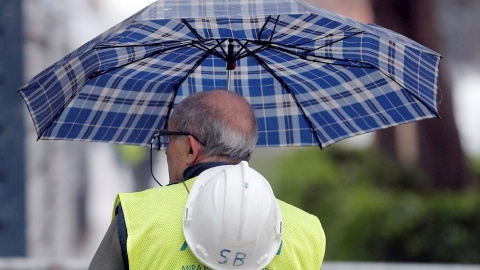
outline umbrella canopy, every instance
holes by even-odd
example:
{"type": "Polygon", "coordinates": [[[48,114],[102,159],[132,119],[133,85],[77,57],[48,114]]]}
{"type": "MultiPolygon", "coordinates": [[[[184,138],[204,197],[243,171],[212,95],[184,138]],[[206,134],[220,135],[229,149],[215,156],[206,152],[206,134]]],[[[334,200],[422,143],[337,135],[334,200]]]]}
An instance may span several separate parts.
{"type": "Polygon", "coordinates": [[[187,95],[197,92],[227,87],[245,97],[255,110],[259,126],[259,146],[292,146],[315,145],[323,147],[349,137],[396,125],[438,116],[436,106],[437,75],[440,56],[435,52],[403,36],[375,25],[367,25],[326,10],[293,0],[169,0],[159,0],[79,48],[40,73],[19,90],[29,109],[40,139],[56,139],[97,141],[148,146],[156,130],[165,129],[172,110],[187,95]]]}

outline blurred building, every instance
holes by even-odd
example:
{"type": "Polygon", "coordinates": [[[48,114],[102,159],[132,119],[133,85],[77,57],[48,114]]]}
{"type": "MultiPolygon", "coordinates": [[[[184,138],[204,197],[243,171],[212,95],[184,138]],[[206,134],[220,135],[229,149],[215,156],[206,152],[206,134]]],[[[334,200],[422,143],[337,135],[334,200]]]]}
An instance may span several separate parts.
{"type": "MultiPolygon", "coordinates": [[[[117,158],[116,149],[113,145],[63,141],[36,141],[37,136],[25,107],[26,145],[27,185],[27,229],[28,257],[35,259],[63,262],[69,259],[84,259],[89,262],[109,224],[115,196],[118,192],[131,192],[132,174],[117,158]]],[[[96,1],[88,1],[24,0],[25,48],[25,80],[29,79],[80,45],[74,41],[79,34],[79,23],[71,20],[72,14],[88,19],[98,13],[96,1]]],[[[95,21],[90,21],[83,24],[87,27],[95,21]]]]}
{"type": "Polygon", "coordinates": [[[14,90],[22,80],[23,73],[22,68],[22,47],[23,41],[22,34],[21,1],[9,0],[0,2],[0,119],[0,197],[2,201],[0,205],[0,256],[22,256],[26,255],[25,233],[26,229],[25,200],[25,179],[23,138],[24,137],[22,101],[18,97],[14,90]]]}

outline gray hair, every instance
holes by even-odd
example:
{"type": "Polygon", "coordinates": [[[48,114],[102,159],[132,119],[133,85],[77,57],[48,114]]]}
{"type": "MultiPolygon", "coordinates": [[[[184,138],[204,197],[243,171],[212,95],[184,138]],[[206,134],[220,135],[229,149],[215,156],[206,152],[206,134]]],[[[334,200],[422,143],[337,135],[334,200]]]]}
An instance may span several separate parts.
{"type": "Polygon", "coordinates": [[[245,112],[249,119],[241,119],[247,120],[250,126],[246,132],[235,126],[235,123],[238,118],[239,111],[229,110],[228,104],[221,104],[219,100],[208,101],[208,92],[201,92],[189,96],[182,101],[174,110],[171,120],[177,131],[189,132],[197,137],[205,143],[202,153],[209,156],[220,156],[239,161],[243,160],[248,161],[258,140],[258,128],[255,116],[253,110],[246,100],[239,95],[229,92],[241,98],[246,104],[245,108],[248,108],[249,112],[245,112]]]}

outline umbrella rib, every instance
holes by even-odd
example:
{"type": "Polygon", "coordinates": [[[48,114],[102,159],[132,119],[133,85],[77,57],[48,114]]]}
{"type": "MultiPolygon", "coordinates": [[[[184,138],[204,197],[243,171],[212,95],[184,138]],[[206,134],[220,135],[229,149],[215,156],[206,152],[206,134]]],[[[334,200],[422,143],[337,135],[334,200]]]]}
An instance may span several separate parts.
{"type": "MultiPolygon", "coordinates": [[[[261,29],[258,34],[257,36],[257,40],[259,41],[261,40],[261,36],[263,33],[266,27],[270,21],[272,17],[273,16],[269,15],[266,20],[264,24],[262,25],[261,29]]],[[[271,35],[270,36],[269,42],[271,43],[272,38],[273,40],[273,35],[275,32],[276,27],[277,27],[280,15],[278,15],[274,25],[274,28],[271,35]]]]}
{"type": "MultiPolygon", "coordinates": [[[[317,41],[340,34],[348,32],[353,30],[356,29],[356,28],[351,27],[353,28],[351,28],[344,30],[343,30],[323,36],[319,36],[318,38],[309,40],[309,41],[295,45],[296,46],[302,46],[306,44],[310,43],[313,41],[317,41]]],[[[364,32],[366,31],[359,31],[361,32],[356,32],[352,35],[356,35],[364,32]]],[[[342,39],[351,37],[352,36],[348,36],[343,38],[342,39]]],[[[327,46],[330,45],[332,44],[327,44],[327,46]]],[[[336,42],[338,41],[333,41],[336,42]]]]}
{"type": "Polygon", "coordinates": [[[183,43],[183,46],[187,45],[192,44],[192,40],[185,40],[183,41],[170,41],[160,42],[145,44],[135,44],[115,45],[104,45],[96,46],[95,49],[102,49],[121,48],[126,48],[126,47],[130,48],[139,47],[143,48],[146,47],[163,46],[163,45],[172,43],[173,44],[180,44],[175,46],[175,47],[182,46],[183,43]]]}
{"type": "Polygon", "coordinates": [[[267,19],[263,25],[258,35],[257,39],[259,40],[261,39],[261,35],[262,35],[264,31],[272,16],[270,14],[267,19]]]}
{"type": "MultiPolygon", "coordinates": [[[[252,41],[254,44],[258,44],[262,46],[261,47],[252,51],[251,51],[246,48],[247,44],[250,42],[248,39],[245,44],[243,44],[238,41],[237,41],[241,46],[247,52],[242,55],[238,59],[246,57],[250,55],[252,55],[269,48],[269,47],[272,43],[273,36],[274,34],[279,21],[280,15],[278,15],[276,21],[275,19],[274,27],[270,36],[269,41],[262,41],[260,38],[266,26],[269,22],[272,16],[270,14],[268,18],[266,21],[262,27],[262,28],[258,36],[258,41],[252,41]]],[[[236,56],[240,55],[240,49],[239,51],[236,56]]]]}
{"type": "MultiPolygon", "coordinates": [[[[197,48],[201,50],[212,54],[218,57],[224,59],[222,60],[226,60],[225,56],[219,53],[215,50],[214,49],[210,49],[202,44],[198,43],[196,43],[192,45],[192,46],[197,48]]],[[[218,47],[219,44],[218,44],[213,47],[214,48],[218,47]]]]}
{"type": "Polygon", "coordinates": [[[305,50],[305,53],[309,53],[323,48],[339,42],[344,40],[355,36],[361,34],[365,32],[366,31],[360,31],[355,33],[354,33],[342,38],[331,42],[318,47],[314,49],[309,50],[305,50]]]}
{"type": "Polygon", "coordinates": [[[266,70],[275,78],[290,95],[296,104],[301,113],[304,118],[320,148],[323,149],[321,141],[313,126],[313,124],[309,118],[307,117],[306,113],[300,103],[295,96],[287,84],[262,60],[258,55],[254,54],[250,55],[266,70]]]}
{"type": "Polygon", "coordinates": [[[286,49],[278,46],[274,46],[270,45],[270,48],[286,53],[294,55],[299,57],[305,60],[326,64],[342,66],[353,67],[365,68],[369,69],[373,69],[376,68],[372,65],[368,63],[361,61],[355,60],[343,59],[331,57],[320,56],[299,54],[295,52],[286,49]],[[342,61],[351,63],[352,64],[330,63],[328,62],[315,59],[311,59],[307,58],[308,56],[327,60],[338,61],[342,61]]]}
{"type": "MultiPolygon", "coordinates": [[[[196,41],[190,40],[183,42],[173,42],[175,43],[179,43],[178,45],[165,49],[162,51],[158,51],[155,53],[160,53],[179,48],[179,47],[192,46],[201,50],[210,52],[215,55],[225,60],[225,57],[217,52],[213,51],[203,44],[207,41],[215,40],[218,44],[218,40],[214,39],[203,39],[199,41],[196,41]]],[[[162,42],[158,43],[147,44],[131,45],[125,45],[108,47],[104,46],[98,47],[96,48],[112,48],[112,47],[116,48],[137,47],[147,47],[160,46],[164,44],[165,42],[162,42]]],[[[146,56],[148,57],[155,54],[153,54],[146,56]]]]}
{"type": "Polygon", "coordinates": [[[227,61],[227,53],[221,45],[226,42],[227,39],[222,39],[224,40],[220,41],[218,39],[214,40],[217,42],[217,46],[216,46],[212,49],[217,49],[215,48],[219,47],[223,53],[223,55],[215,50],[209,51],[213,54],[226,61],[227,61]]]}
{"type": "Polygon", "coordinates": [[[274,43],[266,45],[259,43],[263,46],[249,53],[244,55],[243,57],[258,53],[259,52],[269,48],[297,56],[305,60],[326,64],[351,67],[367,68],[372,69],[376,67],[368,63],[360,61],[354,60],[343,59],[331,57],[308,55],[301,54],[281,47],[274,43]],[[311,59],[307,58],[308,56],[318,58],[335,61],[342,61],[351,63],[353,64],[349,64],[331,63],[324,61],[311,59]]]}
{"type": "Polygon", "coordinates": [[[278,15],[274,25],[274,27],[270,36],[270,38],[268,42],[271,44],[272,42],[273,36],[274,34],[279,21],[280,15],[278,15]]]}
{"type": "MultiPolygon", "coordinates": [[[[225,56],[227,55],[227,53],[221,45],[227,40],[225,39],[224,38],[221,42],[217,39],[216,38],[217,46],[219,46],[225,56]]],[[[226,57],[223,59],[226,60],[226,57]]]]}
{"type": "Polygon", "coordinates": [[[259,52],[266,50],[271,45],[261,44],[260,42],[261,47],[254,50],[247,49],[246,46],[249,41],[246,42],[244,46],[242,46],[245,50],[246,52],[239,57],[239,59],[242,58],[255,54],[257,54],[259,52]]]}
{"type": "MultiPolygon", "coordinates": [[[[168,111],[167,111],[165,124],[164,129],[167,129],[166,124],[168,123],[169,117],[173,108],[174,102],[178,93],[178,90],[180,86],[200,65],[208,56],[208,55],[212,54],[212,51],[205,51],[205,53],[199,58],[195,64],[179,82],[174,86],[173,90],[173,94],[170,102],[168,107],[168,111]]],[[[221,43],[218,43],[213,49],[217,48],[216,47],[221,45],[221,43]]]]}
{"type": "Polygon", "coordinates": [[[240,45],[241,49],[237,51],[238,52],[234,55],[234,59],[238,59],[237,60],[246,56],[245,53],[245,52],[247,49],[247,45],[248,45],[250,41],[247,40],[243,45],[240,41],[236,40],[239,45],[240,45]]]}
{"type": "Polygon", "coordinates": [[[138,62],[145,59],[168,51],[173,50],[180,48],[185,47],[188,45],[194,46],[197,42],[193,41],[188,44],[183,44],[172,47],[166,49],[155,51],[140,58],[133,61],[128,62],[118,66],[116,66],[112,68],[104,70],[100,72],[96,72],[92,73],[89,77],[91,79],[110,72],[117,69],[124,67],[130,64],[138,62]]]}
{"type": "Polygon", "coordinates": [[[336,61],[342,61],[347,62],[352,64],[344,64],[336,62],[336,63],[329,62],[316,59],[310,59],[305,56],[299,56],[303,59],[309,61],[330,65],[348,67],[353,67],[367,69],[375,69],[376,67],[368,63],[360,61],[354,60],[343,59],[339,59],[327,57],[315,56],[321,59],[331,60],[336,61]]]}
{"type": "MultiPolygon", "coordinates": [[[[262,45],[261,47],[253,51],[247,50],[246,45],[250,42],[249,40],[244,44],[243,44],[238,41],[237,41],[245,51],[249,51],[248,52],[241,55],[238,59],[254,54],[263,50],[267,49],[270,43],[271,45],[273,37],[273,36],[277,27],[280,15],[278,15],[274,25],[274,29],[273,29],[268,42],[265,42],[268,44],[262,44],[261,37],[266,27],[270,21],[272,17],[270,14],[267,19],[263,25],[257,37],[258,43],[262,45]]],[[[236,55],[237,56],[239,55],[241,50],[238,51],[236,55]]]]}
{"type": "MultiPolygon", "coordinates": [[[[361,31],[349,35],[340,39],[331,42],[323,45],[314,49],[306,49],[301,47],[301,46],[311,42],[311,41],[307,42],[301,44],[293,45],[284,44],[268,41],[256,40],[258,41],[253,41],[253,43],[265,46],[268,46],[275,45],[304,51],[304,53],[309,53],[314,51],[331,45],[354,36],[364,33],[366,31],[361,31]]],[[[312,41],[320,40],[325,38],[327,37],[320,37],[320,38],[313,40],[312,41]]]]}
{"type": "MultiPolygon", "coordinates": [[[[263,46],[267,45],[268,46],[274,44],[285,47],[290,48],[303,50],[305,54],[306,53],[309,53],[314,51],[331,45],[341,41],[355,36],[363,33],[366,31],[359,31],[342,38],[323,45],[314,49],[307,49],[300,47],[302,46],[313,41],[316,41],[327,38],[329,36],[331,36],[336,35],[340,33],[344,33],[351,30],[355,29],[356,28],[351,28],[344,31],[328,35],[328,36],[324,36],[318,37],[320,38],[310,40],[310,41],[299,44],[293,45],[282,44],[273,42],[272,41],[275,28],[273,29],[269,42],[260,40],[260,38],[259,37],[257,41],[254,41],[254,43],[263,45],[263,46]]],[[[275,24],[275,27],[277,26],[279,18],[277,16],[277,20],[275,24]]],[[[265,27],[266,23],[265,25],[263,27],[265,27]]],[[[262,29],[263,32],[263,28],[262,29]]]]}
{"type": "MultiPolygon", "coordinates": [[[[217,52],[213,49],[209,49],[209,48],[203,45],[205,38],[200,35],[192,26],[186,19],[181,19],[181,20],[184,24],[198,40],[199,42],[195,44],[194,45],[194,46],[198,46],[197,48],[204,50],[206,52],[213,54],[218,57],[223,59],[226,60],[226,57],[222,56],[221,54],[217,52]]],[[[220,42],[216,39],[214,40],[216,40],[218,44],[214,48],[218,47],[218,45],[226,41],[224,40],[221,42],[220,42]]],[[[221,46],[222,50],[223,52],[223,48],[221,46]]],[[[225,55],[227,54],[224,51],[225,55]]]]}
{"type": "Polygon", "coordinates": [[[203,41],[204,39],[203,37],[199,35],[197,31],[190,25],[186,19],[181,19],[181,20],[194,35],[199,41],[203,41]]]}

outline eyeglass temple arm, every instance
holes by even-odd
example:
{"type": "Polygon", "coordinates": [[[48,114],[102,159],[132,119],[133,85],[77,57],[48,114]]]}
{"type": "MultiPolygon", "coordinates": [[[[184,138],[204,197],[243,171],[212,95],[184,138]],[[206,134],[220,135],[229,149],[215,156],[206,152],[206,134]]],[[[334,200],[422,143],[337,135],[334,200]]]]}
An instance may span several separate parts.
{"type": "Polygon", "coordinates": [[[154,175],[153,170],[153,144],[156,138],[159,137],[159,133],[157,132],[156,132],[153,137],[150,144],[150,171],[153,178],[157,184],[161,187],[163,187],[163,185],[158,181],[154,175]]]}
{"type": "Polygon", "coordinates": [[[159,137],[159,132],[156,132],[153,136],[150,143],[153,144],[156,138],[159,137]]]}

